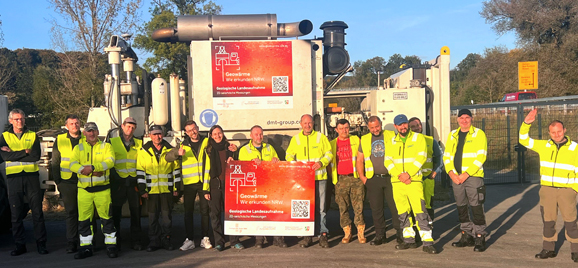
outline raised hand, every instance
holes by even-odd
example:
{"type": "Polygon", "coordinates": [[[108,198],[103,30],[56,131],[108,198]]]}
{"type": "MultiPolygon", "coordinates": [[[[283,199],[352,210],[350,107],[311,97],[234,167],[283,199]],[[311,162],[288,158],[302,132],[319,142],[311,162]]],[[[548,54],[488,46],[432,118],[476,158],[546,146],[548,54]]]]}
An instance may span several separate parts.
{"type": "Polygon", "coordinates": [[[535,108],[525,117],[524,122],[527,124],[532,124],[535,120],[537,113],[537,108],[535,108]]]}

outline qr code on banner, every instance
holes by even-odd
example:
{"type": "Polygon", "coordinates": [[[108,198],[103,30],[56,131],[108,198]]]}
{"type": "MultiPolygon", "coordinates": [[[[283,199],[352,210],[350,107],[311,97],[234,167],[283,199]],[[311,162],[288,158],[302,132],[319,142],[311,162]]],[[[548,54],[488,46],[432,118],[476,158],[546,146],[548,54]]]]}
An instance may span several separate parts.
{"type": "Polygon", "coordinates": [[[310,217],[309,212],[310,214],[310,200],[292,200],[291,203],[291,218],[294,219],[309,219],[310,217]]]}
{"type": "Polygon", "coordinates": [[[272,79],[272,93],[288,93],[289,91],[288,86],[289,88],[288,81],[288,76],[273,76],[272,79]]]}

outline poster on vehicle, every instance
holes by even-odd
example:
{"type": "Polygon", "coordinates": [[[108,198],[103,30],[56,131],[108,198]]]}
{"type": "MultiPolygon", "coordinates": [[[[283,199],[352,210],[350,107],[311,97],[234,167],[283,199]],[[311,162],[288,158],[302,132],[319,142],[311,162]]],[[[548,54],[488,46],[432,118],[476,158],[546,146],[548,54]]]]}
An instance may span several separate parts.
{"type": "Polygon", "coordinates": [[[292,43],[288,41],[248,41],[242,42],[213,42],[211,47],[212,65],[213,100],[213,109],[218,110],[270,109],[288,109],[293,108],[293,98],[292,43]]]}
{"type": "Polygon", "coordinates": [[[315,187],[315,181],[314,172],[311,168],[314,163],[292,162],[280,162],[276,163],[264,162],[258,165],[251,161],[231,161],[226,168],[225,195],[225,213],[224,230],[226,235],[298,236],[312,236],[314,231],[315,187]]]}

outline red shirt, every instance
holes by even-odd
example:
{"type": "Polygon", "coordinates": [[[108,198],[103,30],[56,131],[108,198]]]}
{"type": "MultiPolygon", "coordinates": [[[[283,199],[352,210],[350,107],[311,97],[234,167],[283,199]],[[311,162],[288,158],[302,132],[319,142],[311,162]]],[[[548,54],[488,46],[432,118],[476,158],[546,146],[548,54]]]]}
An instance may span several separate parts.
{"type": "Polygon", "coordinates": [[[340,175],[345,175],[353,173],[352,153],[350,139],[344,140],[337,139],[337,149],[336,154],[337,154],[336,158],[337,166],[337,173],[340,175]]]}

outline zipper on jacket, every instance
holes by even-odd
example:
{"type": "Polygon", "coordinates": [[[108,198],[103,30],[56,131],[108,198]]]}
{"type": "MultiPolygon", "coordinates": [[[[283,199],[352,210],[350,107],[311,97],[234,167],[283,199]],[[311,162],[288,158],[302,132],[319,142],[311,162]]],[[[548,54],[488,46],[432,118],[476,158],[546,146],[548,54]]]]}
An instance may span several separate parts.
{"type": "MultiPolygon", "coordinates": [[[[94,146],[92,144],[91,147],[91,151],[90,156],[89,154],[91,166],[93,165],[93,150],[94,146]]],[[[93,187],[93,175],[91,172],[91,187],[93,187]]]]}
{"type": "Polygon", "coordinates": [[[311,160],[309,158],[309,149],[308,151],[309,147],[309,136],[312,134],[308,134],[310,135],[307,135],[307,145],[305,149],[306,153],[307,161],[311,160]]]}
{"type": "MultiPolygon", "coordinates": [[[[552,173],[552,187],[554,187],[554,176],[556,165],[557,157],[559,150],[557,146],[556,147],[556,154],[554,160],[553,170],[552,173]]],[[[552,153],[552,156],[554,155],[554,150],[552,153]]],[[[552,158],[551,156],[551,161],[552,159],[552,158]]]]}

